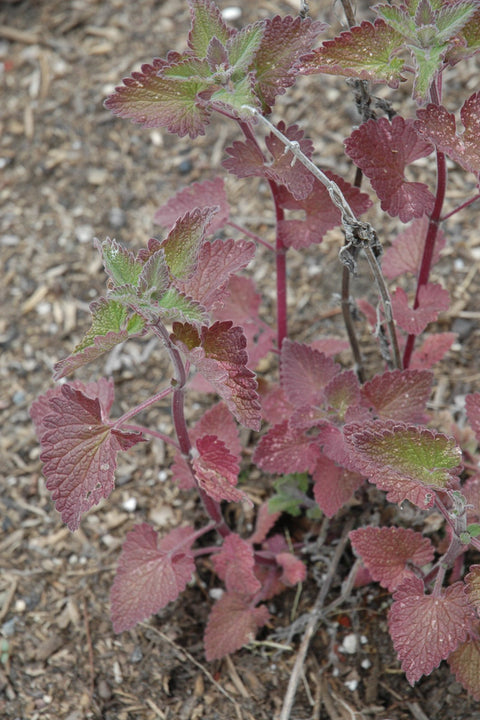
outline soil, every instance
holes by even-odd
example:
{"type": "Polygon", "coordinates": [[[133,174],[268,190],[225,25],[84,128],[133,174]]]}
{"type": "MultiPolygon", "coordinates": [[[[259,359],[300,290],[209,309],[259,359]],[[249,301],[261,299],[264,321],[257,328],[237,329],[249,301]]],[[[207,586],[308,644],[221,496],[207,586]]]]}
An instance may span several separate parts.
{"type": "MultiPolygon", "coordinates": [[[[55,361],[67,355],[88,325],[88,304],[104,290],[104,275],[91,238],[112,236],[136,249],[158,230],[151,223],[155,209],[183,185],[217,174],[225,144],[236,137],[234,126],[213,122],[204,137],[192,142],[115,119],[101,104],[121,78],[152,58],[184,47],[190,17],[185,0],[4,0],[0,4],[0,249],[2,264],[0,334],[1,497],[0,552],[0,717],[22,720],[158,720],[270,720],[278,717],[303,632],[287,637],[293,617],[309,615],[348,517],[360,524],[375,515],[393,523],[399,510],[384,505],[383,496],[370,488],[324,529],[323,542],[312,551],[309,576],[298,599],[292,590],[271,603],[272,623],[258,638],[289,646],[282,650],[266,642],[242,650],[224,661],[207,664],[201,642],[216,580],[207,563],[200,565],[194,581],[179,600],[130,632],[114,635],[109,618],[109,591],[124,535],[136,522],[149,521],[162,533],[185,522],[203,523],[203,512],[193,496],[175,488],[167,471],[171,455],[159,444],[145,444],[120,457],[116,488],[109,500],[90,512],[74,535],[63,525],[45,488],[37,444],[28,412],[33,399],[52,385],[51,370],[55,361]]],[[[310,645],[290,719],[480,720],[480,708],[454,679],[445,664],[411,689],[400,669],[386,627],[389,597],[377,586],[354,590],[339,611],[320,625],[310,645]],[[344,638],[356,633],[361,641],[351,654],[345,652],[344,638]]],[[[432,409],[461,417],[462,396],[479,386],[478,280],[474,277],[480,256],[473,207],[447,224],[448,247],[437,271],[453,294],[452,310],[441,317],[441,330],[456,329],[460,339],[437,369],[432,409]]],[[[334,295],[339,288],[340,268],[336,258],[342,234],[332,231],[321,247],[290,258],[292,337],[307,341],[326,333],[345,337],[334,295]]],[[[314,140],[322,167],[352,175],[341,153],[341,142],[357,119],[343,81],[319,77],[304,79],[276,105],[275,118],[300,123],[314,140]],[[334,109],[327,121],[317,119],[325,107],[334,109]]],[[[76,374],[81,380],[112,374],[117,388],[114,416],[128,409],[130,398],[144,399],[163,380],[166,367],[150,343],[130,343],[119,353],[76,374]]],[[[238,221],[271,239],[274,218],[262,183],[242,183],[229,176],[226,186],[238,221]]],[[[295,0],[241,0],[242,22],[298,11],[295,0]]],[[[462,65],[448,102],[478,88],[478,60],[462,65]]],[[[267,301],[265,319],[272,313],[272,271],[264,252],[253,270],[267,301]]],[[[311,3],[311,14],[332,24],[332,34],[340,31],[341,7],[322,0],[311,3]]],[[[474,180],[452,167],[449,197],[453,204],[473,190],[474,180]]],[[[336,572],[328,601],[336,598],[353,560],[348,545],[336,572]]],[[[254,477],[245,486],[257,503],[268,496],[269,478],[254,477]]],[[[228,522],[244,533],[255,518],[234,507],[228,510],[228,522]]],[[[381,366],[375,342],[365,331],[367,365],[371,373],[381,366]]],[[[168,409],[147,413],[143,421],[169,431],[168,409]]],[[[291,522],[289,532],[321,536],[322,526],[291,522]]],[[[371,212],[386,238],[396,225],[371,212]]],[[[198,417],[206,401],[200,397],[189,408],[189,418],[198,417]]],[[[378,89],[401,107],[407,94],[378,89]]],[[[370,288],[366,270],[357,287],[370,288]]],[[[368,8],[359,4],[358,14],[368,18],[368,8]]],[[[349,352],[339,358],[349,367],[349,352]]],[[[427,160],[418,172],[429,173],[427,160]]]]}

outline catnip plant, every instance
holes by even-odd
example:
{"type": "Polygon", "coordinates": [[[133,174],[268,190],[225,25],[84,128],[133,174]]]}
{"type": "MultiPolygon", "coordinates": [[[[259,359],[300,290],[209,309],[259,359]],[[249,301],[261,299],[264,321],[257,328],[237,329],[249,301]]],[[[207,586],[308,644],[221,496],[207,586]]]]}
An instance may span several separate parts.
{"type": "Polygon", "coordinates": [[[114,400],[113,380],[60,382],[35,401],[30,412],[39,438],[46,485],[64,522],[74,532],[84,514],[113,492],[117,454],[150,437],[173,447],[172,482],[199,495],[207,521],[199,530],[185,524],[162,536],[146,522],[133,526],[124,543],[111,593],[111,616],[115,633],[127,630],[176,599],[190,581],[198,557],[210,554],[213,570],[226,588],[210,612],[204,639],[207,660],[216,660],[250,642],[270,618],[267,600],[306,579],[308,568],[276,527],[281,514],[334,517],[366,482],[375,484],[392,504],[411,503],[421,518],[434,509],[444,517],[446,543],[437,548],[425,534],[406,527],[361,527],[350,531],[350,541],[368,576],[393,594],[388,620],[392,642],[411,685],[445,661],[473,698],[480,699],[480,565],[469,564],[470,550],[480,550],[480,480],[477,445],[480,441],[480,392],[466,397],[466,414],[476,440],[472,447],[452,420],[450,435],[433,429],[426,407],[433,387],[432,369],[456,340],[453,332],[425,332],[451,304],[447,290],[429,278],[448,237],[448,219],[480,197],[480,91],[469,96],[458,109],[462,127],[443,103],[458,64],[480,52],[480,3],[476,0],[409,0],[374,6],[375,20],[356,23],[350,4],[343,3],[350,28],[333,39],[324,39],[328,27],[305,16],[264,19],[237,30],[228,26],[212,0],[189,0],[191,24],[185,52],[171,52],[130,74],[104,104],[114,114],[148,128],[162,128],[181,137],[204,135],[213,113],[238,127],[240,135],[225,151],[224,169],[238,178],[261,177],[270,190],[275,216],[275,238],[264,238],[237,224],[220,175],[182,189],[155,213],[155,222],[166,230],[135,252],[110,238],[95,242],[108,278],[106,294],[91,304],[92,325],[72,353],[53,367],[56,382],[129,339],[153,335],[170,362],[171,378],[150,397],[116,419],[109,417],[114,400]],[[295,322],[287,324],[287,252],[319,245],[329,229],[342,226],[345,238],[337,267],[347,333],[354,360],[353,369],[343,369],[333,358],[346,346],[342,339],[321,336],[309,345],[295,340],[295,322]],[[274,102],[304,74],[344,76],[353,89],[361,122],[344,141],[345,154],[358,169],[354,184],[313,164],[314,145],[299,126],[273,121],[274,102]],[[242,454],[238,423],[254,432],[253,464],[272,477],[272,498],[257,508],[255,529],[243,538],[225,521],[225,503],[253,503],[237,479],[249,466],[242,454]],[[261,297],[251,279],[239,273],[254,261],[257,244],[269,247],[276,272],[276,328],[270,328],[261,320],[261,297]],[[371,324],[386,369],[367,379],[352,308],[371,324]],[[196,372],[218,399],[191,428],[185,420],[185,403],[196,372]],[[471,197],[448,211],[447,158],[476,179],[471,197]],[[145,408],[169,401],[175,437],[131,422],[145,408]],[[386,101],[373,102],[372,88],[379,83],[394,88],[411,83],[411,116],[403,117],[386,101]],[[371,206],[375,196],[383,212],[406,226],[392,239],[379,238],[370,223],[359,219],[371,206]],[[351,296],[349,280],[365,257],[378,292],[378,305],[351,296]],[[435,171],[429,185],[406,179],[408,165],[433,155],[435,171]],[[254,369],[272,351],[278,357],[279,381],[258,384],[254,369]],[[196,548],[197,540],[216,530],[218,543],[196,548]],[[370,192],[359,189],[363,177],[370,182],[370,192]]]}

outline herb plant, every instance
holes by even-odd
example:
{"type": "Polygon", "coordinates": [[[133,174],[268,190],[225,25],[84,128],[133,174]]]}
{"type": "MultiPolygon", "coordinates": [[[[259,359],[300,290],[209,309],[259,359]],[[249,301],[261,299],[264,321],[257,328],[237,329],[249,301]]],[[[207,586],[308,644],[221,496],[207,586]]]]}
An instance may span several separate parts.
{"type": "Polygon", "coordinates": [[[450,436],[431,428],[426,408],[433,384],[432,366],[442,358],[456,338],[452,332],[424,333],[450,303],[448,292],[429,278],[446,240],[439,224],[480,197],[480,92],[468,96],[459,110],[463,130],[442,102],[456,65],[480,51],[480,3],[476,0],[410,0],[375,6],[376,20],[356,25],[349,3],[343,3],[351,29],[321,43],[326,26],[307,17],[273,17],[237,30],[228,27],[212,0],[189,0],[192,21],[186,50],[157,58],[127,78],[104,103],[113,113],[148,128],[159,127],[193,139],[205,133],[213,112],[237,124],[242,136],[226,149],[225,169],[239,178],[260,177],[269,186],[276,219],[274,244],[234,223],[221,176],[183,189],[156,213],[155,221],[166,228],[161,240],[153,239],[135,253],[114,240],[95,241],[108,277],[106,295],[91,304],[92,326],[70,355],[55,365],[54,378],[58,381],[128,339],[153,334],[170,360],[172,379],[117,420],[109,417],[115,394],[112,380],[61,383],[36,400],[31,411],[41,445],[46,481],[56,508],[72,532],[79,527],[82,515],[113,491],[116,455],[151,436],[173,446],[172,481],[199,494],[208,522],[200,529],[184,525],[161,537],[148,523],[137,524],[126,536],[111,593],[111,615],[115,632],[125,631],[177,598],[190,580],[198,557],[207,554],[226,591],[212,607],[204,638],[208,661],[240,649],[271,619],[266,602],[276,594],[305,580],[307,568],[276,525],[282,513],[334,516],[368,480],[386,493],[388,502],[415,506],[421,518],[434,509],[445,518],[445,539],[440,548],[421,533],[405,527],[363,527],[350,531],[350,540],[369,577],[394,594],[388,621],[393,643],[410,684],[446,661],[473,698],[480,699],[480,565],[469,565],[467,551],[480,548],[480,484],[477,449],[480,438],[480,392],[466,397],[466,413],[476,440],[467,442],[452,420],[450,436]],[[337,264],[343,311],[355,369],[344,369],[332,358],[345,346],[341,340],[321,336],[310,345],[294,341],[287,327],[287,252],[320,244],[328,229],[342,225],[346,237],[337,264]],[[344,75],[353,90],[362,123],[345,139],[345,152],[357,168],[354,185],[312,163],[314,147],[299,126],[269,121],[275,102],[302,74],[344,75]],[[259,506],[254,533],[244,539],[226,523],[223,503],[252,502],[238,482],[239,472],[248,473],[236,423],[257,433],[252,463],[277,477],[271,503],[259,506]],[[358,298],[357,308],[371,323],[386,369],[367,380],[353,317],[348,276],[358,271],[360,257],[366,257],[378,290],[378,307],[358,298]],[[253,260],[258,242],[270,248],[276,267],[276,329],[268,328],[260,317],[261,298],[251,279],[237,274],[253,260]],[[384,212],[406,225],[384,250],[371,224],[358,219],[373,203],[360,187],[365,175],[384,212]],[[192,428],[186,425],[184,408],[194,370],[219,398],[192,428]],[[471,197],[446,213],[447,157],[475,179],[471,197]],[[132,423],[130,419],[150,405],[170,400],[175,439],[132,423]],[[376,83],[394,88],[411,81],[412,117],[402,117],[388,102],[374,100],[370,92],[376,83]],[[280,382],[258,385],[254,370],[270,351],[278,355],[280,382]],[[409,164],[433,154],[435,170],[430,185],[406,179],[409,164]],[[218,544],[195,548],[197,539],[216,530],[218,544]],[[232,226],[244,236],[224,239],[232,226]],[[384,279],[400,281],[391,291],[384,279]]]}

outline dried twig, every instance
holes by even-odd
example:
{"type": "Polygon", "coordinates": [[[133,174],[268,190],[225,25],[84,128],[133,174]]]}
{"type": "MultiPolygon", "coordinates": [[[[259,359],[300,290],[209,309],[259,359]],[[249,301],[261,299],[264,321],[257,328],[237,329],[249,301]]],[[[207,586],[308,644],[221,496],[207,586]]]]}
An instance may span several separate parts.
{"type": "Polygon", "coordinates": [[[324,582],[321,588],[311,612],[311,616],[304,633],[291,675],[279,720],[288,720],[292,709],[295,696],[299,681],[301,677],[306,656],[310,642],[314,634],[319,619],[320,613],[334,578],[341,558],[348,540],[348,535],[353,526],[354,520],[350,519],[345,526],[331,562],[324,582]]]}

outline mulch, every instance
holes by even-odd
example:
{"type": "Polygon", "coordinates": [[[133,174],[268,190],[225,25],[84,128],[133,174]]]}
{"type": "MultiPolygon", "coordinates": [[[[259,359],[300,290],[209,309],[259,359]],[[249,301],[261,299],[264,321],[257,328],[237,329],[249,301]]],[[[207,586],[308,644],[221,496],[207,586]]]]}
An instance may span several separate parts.
{"type": "MultiPolygon", "coordinates": [[[[366,523],[372,511],[393,522],[397,511],[385,507],[373,487],[324,529],[323,544],[312,545],[309,577],[298,600],[293,591],[273,600],[269,607],[275,619],[256,644],[223,661],[206,664],[201,641],[216,581],[207,562],[200,564],[195,579],[179,600],[130,632],[114,635],[109,618],[109,591],[124,535],[136,522],[149,521],[162,533],[184,522],[203,522],[197,499],[174,486],[167,471],[171,454],[159,444],[146,443],[119,457],[116,488],[109,500],[88,514],[74,535],[63,525],[46,491],[28,408],[37,395],[51,387],[52,364],[69,353],[88,325],[88,304],[104,290],[104,275],[91,239],[112,236],[136,249],[159,230],[151,223],[155,209],[182,186],[217,174],[225,145],[236,137],[235,127],[213,121],[206,136],[193,142],[156,130],[144,130],[111,116],[101,104],[122,77],[152,58],[183,47],[190,14],[183,0],[72,0],[4,0],[0,5],[0,245],[2,276],[0,286],[0,458],[0,717],[22,720],[200,720],[271,720],[279,715],[302,633],[286,638],[293,619],[306,615],[314,604],[349,512],[366,523]]],[[[411,689],[401,672],[386,628],[388,596],[377,585],[356,592],[315,631],[290,719],[368,720],[480,720],[480,711],[444,666],[411,689]],[[350,654],[352,633],[361,639],[350,654]]],[[[459,341],[436,370],[437,388],[431,407],[439,413],[453,411],[460,422],[462,397],[479,386],[478,280],[476,274],[480,255],[473,207],[448,225],[449,247],[436,271],[453,294],[452,309],[441,318],[440,327],[459,332],[459,341]]],[[[308,341],[322,333],[344,335],[337,302],[340,272],[336,257],[342,234],[331,232],[322,247],[291,255],[293,338],[308,341]]],[[[278,102],[276,118],[301,123],[316,144],[316,157],[324,168],[352,174],[340,152],[342,140],[355,120],[350,99],[342,80],[307,78],[278,102]],[[335,114],[320,123],[318,116],[324,107],[335,107],[335,114]]],[[[130,343],[122,351],[76,374],[85,381],[108,372],[116,382],[115,416],[127,410],[131,397],[146,398],[165,376],[166,364],[149,342],[130,343]]],[[[273,219],[266,188],[260,182],[246,185],[229,176],[226,186],[238,221],[271,238],[273,219]]],[[[296,11],[296,2],[242,0],[242,22],[296,11]]],[[[266,320],[272,312],[272,273],[264,252],[253,272],[266,298],[266,320]]],[[[339,28],[341,7],[324,0],[311,4],[311,14],[339,28]]],[[[328,600],[337,597],[353,559],[347,550],[338,566],[328,600]]],[[[478,61],[465,64],[457,92],[478,88],[478,61]]],[[[147,412],[144,419],[168,433],[171,420],[167,409],[147,412]]],[[[465,196],[465,177],[452,167],[450,197],[453,202],[465,196]]],[[[258,477],[250,482],[257,501],[267,496],[270,478],[258,477]]],[[[379,369],[375,341],[364,333],[370,370],[379,369]]],[[[255,519],[233,508],[229,517],[242,531],[255,519]]],[[[395,224],[371,213],[385,240],[394,230],[395,224]]],[[[206,400],[200,397],[189,408],[189,418],[198,417],[206,400]]],[[[301,522],[291,521],[288,532],[306,534],[301,522]]],[[[371,284],[365,273],[355,286],[360,292],[371,284]]],[[[394,96],[399,106],[406,100],[400,89],[394,96]]],[[[313,538],[322,532],[321,525],[310,528],[313,538]]]]}

